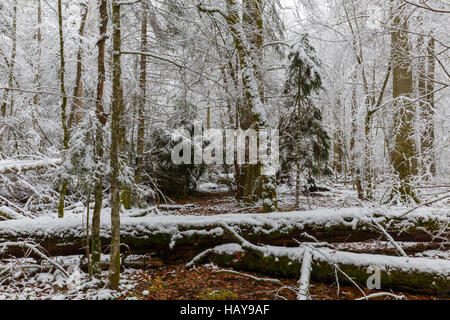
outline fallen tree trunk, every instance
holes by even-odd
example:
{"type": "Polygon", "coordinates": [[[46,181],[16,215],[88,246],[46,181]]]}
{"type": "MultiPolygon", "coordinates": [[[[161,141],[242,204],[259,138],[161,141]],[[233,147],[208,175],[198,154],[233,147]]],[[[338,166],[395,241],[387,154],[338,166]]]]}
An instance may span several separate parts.
{"type": "MultiPolygon", "coordinates": [[[[135,257],[125,259],[121,261],[121,269],[129,268],[138,269],[146,269],[157,268],[165,265],[162,260],[156,257],[146,256],[133,256],[135,257]]],[[[107,259],[102,259],[99,264],[102,271],[105,271],[109,270],[110,262],[109,257],[105,258],[107,259]]],[[[88,272],[88,265],[85,260],[80,265],[80,269],[85,272],[88,272]]]]}
{"type": "Polygon", "coordinates": [[[322,277],[329,281],[331,277],[337,278],[338,273],[344,276],[344,280],[356,284],[356,281],[361,283],[368,282],[368,270],[374,270],[379,273],[380,279],[384,275],[383,286],[387,284],[389,288],[401,288],[437,294],[449,295],[450,287],[450,261],[438,259],[400,257],[342,252],[328,248],[320,247],[320,244],[312,245],[303,245],[297,248],[292,248],[254,245],[238,234],[232,227],[223,222],[219,225],[239,244],[222,245],[197,256],[186,266],[191,266],[197,261],[213,255],[213,260],[222,265],[243,268],[247,271],[270,273],[287,271],[295,274],[285,274],[285,276],[298,276],[299,269],[301,272],[300,283],[298,298],[302,300],[307,299],[307,291],[309,283],[311,263],[315,263],[312,271],[315,278],[322,277]]]}
{"type": "MultiPolygon", "coordinates": [[[[434,294],[440,296],[448,296],[450,288],[450,261],[437,259],[399,257],[380,255],[362,254],[337,251],[326,248],[315,248],[311,250],[312,264],[311,278],[318,281],[335,281],[337,274],[342,282],[351,283],[348,279],[335,268],[337,267],[356,282],[365,285],[368,278],[371,274],[367,272],[370,266],[380,271],[382,289],[399,289],[434,294]]],[[[260,247],[265,251],[265,255],[261,256],[242,248],[240,244],[233,243],[216,247],[196,261],[199,263],[208,261],[215,263],[222,267],[228,267],[249,272],[256,272],[278,277],[299,278],[305,248],[287,248],[268,246],[260,247]]]]}
{"type": "MultiPolygon", "coordinates": [[[[374,219],[370,212],[360,208],[352,208],[337,210],[318,210],[303,212],[294,212],[263,214],[236,214],[209,216],[160,216],[152,215],[141,217],[121,217],[121,241],[130,247],[131,252],[136,253],[154,252],[165,261],[186,261],[207,248],[230,242],[231,238],[218,227],[222,222],[239,229],[241,235],[251,242],[292,247],[298,245],[294,239],[301,241],[310,241],[301,235],[305,232],[321,241],[334,242],[348,242],[363,241],[383,237],[375,230],[370,228],[368,223],[374,219]]],[[[84,254],[85,232],[81,216],[62,219],[44,218],[12,220],[0,222],[0,241],[21,241],[26,239],[39,244],[51,255],[84,254]]],[[[413,214],[404,219],[396,220],[388,220],[389,216],[377,217],[377,221],[387,229],[396,241],[430,241],[432,236],[420,228],[428,230],[439,230],[440,226],[449,220],[442,214],[426,215],[418,210],[420,219],[413,214]]],[[[102,221],[100,233],[102,244],[110,243],[110,222],[105,217],[102,221]]],[[[8,253],[20,256],[21,251],[8,253]]]]}
{"type": "Polygon", "coordinates": [[[55,167],[61,163],[61,159],[47,159],[45,160],[4,160],[0,161],[0,174],[10,174],[15,173],[15,174],[28,171],[44,169],[50,167],[55,167]]]}
{"type": "MultiPolygon", "coordinates": [[[[348,211],[343,210],[333,217],[311,217],[312,212],[292,213],[227,215],[199,217],[195,216],[150,216],[139,218],[123,218],[121,241],[128,245],[131,253],[152,252],[163,261],[186,261],[200,252],[217,244],[228,243],[232,240],[241,242],[232,246],[221,246],[227,250],[210,250],[200,258],[208,258],[223,266],[231,266],[235,268],[287,277],[298,277],[304,249],[296,247],[283,247],[254,245],[246,239],[260,244],[262,238],[266,243],[277,242],[282,238],[286,240],[308,228],[320,235],[317,230],[336,228],[333,232],[361,232],[366,232],[367,224],[358,225],[366,218],[361,214],[351,222],[345,220],[350,216],[348,211]],[[245,238],[238,234],[237,229],[245,238]]],[[[374,265],[380,267],[383,287],[401,288],[430,293],[448,294],[450,277],[450,261],[435,259],[400,257],[380,255],[360,254],[313,246],[312,255],[313,264],[312,279],[334,279],[337,268],[350,275],[358,282],[365,282],[368,277],[367,268],[374,265]]],[[[10,238],[28,238],[38,242],[51,254],[83,254],[84,229],[78,216],[76,219],[53,219],[49,218],[27,219],[0,222],[0,241],[6,241],[10,238]]],[[[401,227],[402,234],[408,231],[407,226],[413,230],[417,230],[417,225],[413,225],[411,220],[404,220],[397,222],[392,219],[389,228],[401,227]]],[[[105,244],[109,236],[109,226],[106,221],[101,228],[102,239],[105,244]]],[[[20,248],[11,246],[5,254],[20,255],[20,248]]],[[[378,222],[386,228],[387,220],[382,216],[378,222]]],[[[425,220],[427,224],[431,221],[425,220]]]]}

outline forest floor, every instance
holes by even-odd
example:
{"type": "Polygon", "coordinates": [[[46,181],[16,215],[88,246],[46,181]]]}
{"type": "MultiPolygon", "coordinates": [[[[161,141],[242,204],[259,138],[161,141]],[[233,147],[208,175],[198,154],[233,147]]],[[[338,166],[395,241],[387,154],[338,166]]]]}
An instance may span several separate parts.
{"type": "MultiPolygon", "coordinates": [[[[295,201],[294,187],[284,184],[277,187],[278,207],[278,211],[282,212],[297,211],[305,211],[326,208],[340,209],[341,208],[362,207],[377,208],[382,207],[398,209],[402,207],[396,205],[392,206],[384,204],[387,199],[387,194],[385,189],[381,188],[377,189],[378,194],[373,197],[381,201],[362,201],[357,198],[356,192],[350,182],[345,183],[339,182],[319,184],[316,186],[325,190],[320,191],[302,193],[299,198],[299,206],[296,208],[295,201]]],[[[196,215],[212,215],[242,213],[261,213],[262,205],[259,203],[249,204],[241,202],[237,202],[233,192],[228,191],[225,186],[221,186],[211,183],[206,183],[200,186],[200,190],[187,199],[177,200],[172,204],[162,205],[163,214],[196,215]]],[[[445,182],[436,183],[441,186],[425,186],[416,193],[423,203],[438,197],[450,191],[450,186],[445,182]]],[[[450,208],[450,198],[428,207],[442,207],[450,208]]]]}
{"type": "MultiPolygon", "coordinates": [[[[67,287],[63,278],[57,272],[51,273],[38,273],[30,277],[22,273],[15,274],[16,279],[13,284],[0,286],[0,300],[22,299],[20,300],[50,299],[57,300],[70,299],[74,300],[83,299],[153,300],[296,300],[297,279],[278,278],[282,284],[265,281],[258,281],[240,274],[230,274],[216,271],[225,270],[210,263],[190,270],[186,269],[184,264],[167,265],[145,270],[128,268],[122,272],[119,291],[112,291],[104,288],[104,283],[107,279],[107,272],[102,273],[103,283],[93,282],[83,282],[82,288],[74,290],[67,287]]],[[[311,281],[310,294],[313,300],[353,300],[365,297],[361,291],[362,289],[366,295],[377,292],[389,292],[408,300],[427,300],[450,299],[432,295],[421,294],[398,290],[388,290],[372,291],[363,286],[359,288],[344,283],[326,283],[311,281]]],[[[260,278],[271,279],[264,275],[255,273],[244,273],[260,278]]],[[[380,297],[374,299],[389,300],[394,298],[388,297],[380,297]]]]}
{"type": "MultiPolygon", "coordinates": [[[[215,272],[219,270],[225,270],[209,264],[197,268],[193,271],[184,269],[184,265],[174,265],[147,270],[140,270],[130,275],[138,281],[134,291],[127,294],[136,296],[140,299],[195,299],[214,299],[264,300],[281,299],[296,300],[297,279],[279,279],[283,284],[261,281],[256,281],[246,276],[215,272]]],[[[352,300],[363,297],[362,292],[354,286],[340,284],[338,289],[337,283],[328,284],[312,281],[310,288],[311,297],[315,300],[352,300]]],[[[407,299],[433,300],[439,298],[434,296],[415,294],[395,291],[394,294],[403,296],[407,299]]],[[[244,273],[261,278],[268,278],[263,275],[254,273],[244,273]]],[[[374,292],[363,287],[366,295],[374,292]]]]}
{"type": "MultiPolygon", "coordinates": [[[[211,215],[241,213],[261,213],[261,207],[260,203],[248,204],[241,202],[237,202],[232,192],[228,191],[222,186],[209,183],[201,186],[200,190],[187,199],[180,200],[176,200],[174,204],[161,207],[170,214],[191,215],[211,215]]],[[[278,211],[282,212],[311,210],[319,208],[344,208],[361,206],[361,201],[356,198],[355,194],[350,185],[341,183],[330,186],[326,186],[320,185],[320,187],[329,189],[329,191],[309,192],[305,195],[300,196],[299,206],[295,208],[295,196],[289,186],[283,185],[277,188],[278,200],[278,211]]]]}

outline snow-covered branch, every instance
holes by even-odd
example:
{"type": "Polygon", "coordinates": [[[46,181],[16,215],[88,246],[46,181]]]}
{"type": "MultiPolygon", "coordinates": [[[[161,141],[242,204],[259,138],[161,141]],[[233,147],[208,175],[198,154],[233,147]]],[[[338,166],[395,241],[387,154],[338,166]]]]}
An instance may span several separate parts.
{"type": "Polygon", "coordinates": [[[6,242],[0,243],[0,249],[1,247],[0,253],[1,253],[6,249],[12,247],[16,247],[26,249],[30,251],[36,255],[40,258],[46,261],[53,266],[62,273],[65,277],[69,278],[70,275],[67,272],[61,265],[54,261],[42,252],[38,245],[33,244],[25,241],[20,241],[22,242],[6,242]]]}
{"type": "Polygon", "coordinates": [[[283,284],[280,280],[276,279],[268,278],[263,278],[257,277],[252,275],[239,272],[232,270],[227,270],[223,269],[221,270],[216,270],[213,272],[218,273],[225,273],[229,274],[242,276],[255,280],[255,282],[268,282],[275,283],[280,285],[284,285],[283,284]]]}
{"type": "Polygon", "coordinates": [[[299,282],[299,290],[297,295],[297,299],[300,300],[310,300],[309,289],[311,269],[312,269],[312,260],[311,249],[309,248],[305,248],[303,255],[301,271],[301,276],[299,282]]]}
{"type": "Polygon", "coordinates": [[[50,167],[54,167],[61,164],[61,159],[55,158],[54,159],[36,160],[0,160],[0,174],[6,174],[26,172],[27,171],[44,169],[50,167]]]}

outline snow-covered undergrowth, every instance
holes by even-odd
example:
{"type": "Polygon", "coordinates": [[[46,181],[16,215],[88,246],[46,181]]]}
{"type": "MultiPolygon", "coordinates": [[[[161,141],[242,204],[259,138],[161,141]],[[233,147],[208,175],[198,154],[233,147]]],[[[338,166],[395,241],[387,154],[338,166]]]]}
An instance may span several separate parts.
{"type": "MultiPolygon", "coordinates": [[[[120,298],[125,299],[136,299],[132,296],[126,294],[133,291],[136,283],[134,279],[133,269],[127,269],[122,272],[122,278],[120,282],[118,291],[107,289],[105,285],[108,275],[107,271],[102,272],[103,284],[96,280],[89,280],[88,275],[76,269],[73,271],[71,279],[67,279],[59,272],[35,272],[29,269],[27,271],[18,269],[12,274],[8,282],[0,285],[0,300],[108,300],[120,298]]],[[[58,260],[65,259],[65,265],[77,265],[77,261],[70,261],[79,257],[65,257],[58,260]]]]}

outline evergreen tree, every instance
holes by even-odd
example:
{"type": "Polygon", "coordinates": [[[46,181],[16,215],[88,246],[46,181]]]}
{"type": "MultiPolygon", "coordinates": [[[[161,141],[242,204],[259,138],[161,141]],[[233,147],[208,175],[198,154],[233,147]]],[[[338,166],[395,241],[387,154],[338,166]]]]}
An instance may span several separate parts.
{"type": "MultiPolygon", "coordinates": [[[[168,127],[154,129],[150,134],[150,143],[148,147],[150,150],[150,157],[145,158],[144,168],[145,172],[152,174],[143,178],[143,184],[153,188],[157,186],[159,193],[166,196],[178,198],[185,198],[197,188],[197,182],[206,170],[206,166],[202,161],[202,164],[194,164],[194,152],[193,148],[194,126],[194,122],[197,117],[196,107],[183,98],[178,100],[178,105],[177,112],[167,121],[168,127]],[[191,160],[190,164],[175,164],[172,160],[172,152],[175,146],[182,142],[183,137],[173,139],[172,135],[174,131],[179,129],[188,131],[190,136],[184,141],[190,144],[191,154],[191,160]]],[[[207,142],[202,142],[202,148],[206,146],[207,142]]],[[[184,156],[180,151],[180,157],[184,156]]]]}
{"type": "Polygon", "coordinates": [[[286,113],[280,120],[280,160],[282,172],[289,172],[295,164],[297,173],[297,191],[299,187],[300,172],[304,172],[308,179],[308,183],[315,187],[314,176],[331,173],[327,163],[329,157],[330,139],[327,133],[323,127],[321,110],[315,106],[310,97],[314,93],[322,89],[322,81],[319,69],[321,64],[316,55],[314,48],[310,45],[307,37],[303,36],[297,44],[293,46],[288,56],[289,64],[287,71],[287,76],[284,88],[286,113]]]}
{"type": "MultiPolygon", "coordinates": [[[[191,164],[174,164],[172,160],[171,155],[173,148],[182,141],[183,138],[176,139],[172,139],[172,130],[160,128],[154,130],[151,134],[152,147],[151,158],[146,164],[149,172],[154,172],[153,177],[158,188],[161,193],[170,197],[183,198],[187,196],[197,188],[197,181],[205,171],[207,165],[201,164],[194,164],[193,160],[194,154],[191,145],[191,164]]],[[[194,126],[183,127],[193,136],[194,126]]]]}

